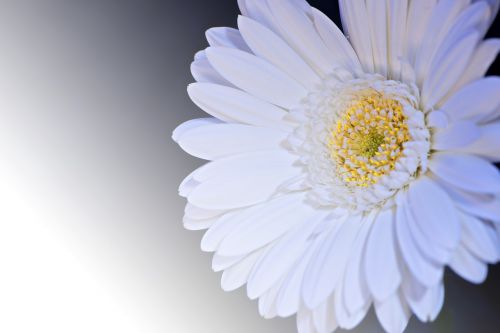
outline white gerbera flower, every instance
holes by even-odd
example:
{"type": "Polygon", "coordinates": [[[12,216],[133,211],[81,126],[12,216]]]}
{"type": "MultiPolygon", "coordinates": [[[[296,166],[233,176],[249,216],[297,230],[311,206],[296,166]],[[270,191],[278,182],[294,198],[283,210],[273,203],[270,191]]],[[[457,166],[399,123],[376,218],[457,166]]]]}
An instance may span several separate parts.
{"type": "Polygon", "coordinates": [[[184,221],[187,229],[208,229],[202,241],[202,250],[214,251],[213,270],[223,271],[222,288],[229,291],[247,284],[248,297],[259,300],[259,311],[265,317],[297,315],[298,332],[327,333],[338,327],[350,329],[360,323],[373,303],[378,320],[387,332],[403,332],[413,312],[421,321],[434,321],[444,302],[443,272],[446,265],[468,281],[480,284],[487,276],[487,265],[500,259],[500,172],[491,162],[500,161],[500,78],[483,76],[500,49],[499,39],[482,40],[499,7],[499,0],[339,0],[346,38],[331,20],[302,0],[240,0],[239,29],[215,28],[206,32],[210,47],[197,54],[191,68],[197,82],[187,88],[192,101],[213,117],[188,121],[177,128],[172,136],[187,153],[211,161],[187,177],[180,187],[180,194],[188,199],[184,221]]]}

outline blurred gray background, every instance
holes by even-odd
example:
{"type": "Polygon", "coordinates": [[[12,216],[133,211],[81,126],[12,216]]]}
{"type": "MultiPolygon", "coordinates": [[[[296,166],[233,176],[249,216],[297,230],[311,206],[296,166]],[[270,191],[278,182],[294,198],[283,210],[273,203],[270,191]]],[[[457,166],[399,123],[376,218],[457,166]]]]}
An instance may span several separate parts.
{"type": "MultiPolygon", "coordinates": [[[[189,66],[195,52],[205,47],[204,31],[211,26],[235,26],[237,14],[236,0],[65,0],[0,0],[0,332],[97,332],[186,333],[199,332],[238,333],[295,332],[295,319],[264,320],[259,317],[256,303],[247,299],[243,289],[226,294],[219,287],[220,274],[210,271],[211,255],[201,252],[198,246],[202,233],[185,231],[181,222],[185,201],[177,195],[177,186],[185,176],[203,162],[185,154],[170,140],[171,132],[180,122],[205,115],[188,100],[185,87],[191,80],[189,66]]],[[[421,324],[413,317],[407,332],[498,332],[500,307],[500,267],[491,267],[488,280],[481,286],[470,285],[448,272],[446,279],[446,302],[438,321],[430,325],[421,324]]],[[[336,0],[310,2],[339,22],[336,0]]],[[[383,332],[371,313],[355,332],[383,332]]]]}

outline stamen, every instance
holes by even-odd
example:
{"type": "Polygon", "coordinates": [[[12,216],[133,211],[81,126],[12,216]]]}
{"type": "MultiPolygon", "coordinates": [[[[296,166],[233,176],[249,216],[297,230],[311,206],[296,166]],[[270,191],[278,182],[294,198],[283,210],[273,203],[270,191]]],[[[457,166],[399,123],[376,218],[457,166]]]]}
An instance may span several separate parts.
{"type": "Polygon", "coordinates": [[[407,118],[403,112],[403,107],[399,101],[387,97],[383,94],[373,89],[358,91],[356,96],[331,131],[328,144],[332,158],[336,161],[337,167],[345,182],[357,186],[365,187],[375,184],[379,178],[393,170],[397,161],[403,152],[403,144],[411,139],[407,123],[407,118]]]}

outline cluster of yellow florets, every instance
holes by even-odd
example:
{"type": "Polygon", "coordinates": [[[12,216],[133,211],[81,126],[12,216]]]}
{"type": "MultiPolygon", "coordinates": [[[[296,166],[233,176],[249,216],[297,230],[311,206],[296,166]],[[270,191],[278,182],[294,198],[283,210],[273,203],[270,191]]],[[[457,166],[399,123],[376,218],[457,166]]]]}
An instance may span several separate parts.
{"type": "Polygon", "coordinates": [[[332,157],[336,162],[338,170],[345,182],[358,186],[366,187],[376,183],[379,178],[394,169],[396,162],[403,152],[403,144],[411,139],[407,124],[407,118],[403,112],[403,105],[398,101],[387,97],[375,90],[370,89],[356,93],[356,97],[345,111],[331,131],[331,136],[328,142],[332,157]]]}

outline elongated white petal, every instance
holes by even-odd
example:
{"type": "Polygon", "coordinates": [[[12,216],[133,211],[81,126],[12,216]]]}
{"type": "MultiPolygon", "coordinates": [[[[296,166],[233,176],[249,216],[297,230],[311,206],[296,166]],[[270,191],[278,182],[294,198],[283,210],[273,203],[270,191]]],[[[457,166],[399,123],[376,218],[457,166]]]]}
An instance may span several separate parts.
{"type": "Polygon", "coordinates": [[[193,102],[206,112],[226,122],[236,122],[259,126],[276,128],[285,130],[290,129],[290,125],[281,119],[287,114],[283,109],[248,94],[238,89],[221,85],[208,83],[195,83],[188,86],[188,93],[193,102]]]}
{"type": "Polygon", "coordinates": [[[350,216],[340,227],[338,231],[332,231],[324,243],[318,250],[314,258],[311,262],[304,279],[303,290],[302,290],[304,301],[307,307],[312,309],[322,303],[333,291],[337,286],[342,276],[355,238],[362,225],[360,216],[350,216]]]}
{"type": "Polygon", "coordinates": [[[371,14],[368,17],[370,29],[372,44],[374,71],[386,77],[388,76],[388,28],[387,23],[390,19],[389,15],[386,1],[366,0],[366,11],[371,14]]]}
{"type": "MultiPolygon", "coordinates": [[[[322,221],[326,214],[322,212],[319,212],[310,216],[281,238],[265,257],[258,263],[252,272],[248,285],[247,291],[250,298],[255,298],[261,295],[287,273],[291,266],[296,263],[306,250],[308,245],[307,240],[316,227],[318,223],[322,221]],[[286,257],[282,255],[286,253],[286,257]]],[[[272,226],[265,225],[261,232],[266,234],[271,233],[267,230],[272,226]]],[[[284,215],[282,223],[289,222],[284,220],[288,216],[284,215]]],[[[247,236],[252,237],[251,233],[247,232],[247,236]]],[[[254,237],[259,239],[259,236],[254,237]]]]}
{"type": "Polygon", "coordinates": [[[474,81],[481,79],[485,74],[496,58],[500,49],[500,39],[496,38],[492,38],[484,41],[479,44],[476,48],[471,58],[467,67],[462,75],[460,79],[456,84],[452,91],[457,91],[466,85],[474,81]]]}
{"type": "Polygon", "coordinates": [[[454,249],[458,244],[460,237],[460,226],[456,209],[453,202],[443,190],[428,177],[422,177],[410,184],[408,194],[409,208],[412,214],[418,222],[424,234],[429,238],[429,242],[434,242],[449,249],[454,249]]]}
{"type": "Polygon", "coordinates": [[[189,217],[184,216],[183,219],[183,226],[188,230],[202,230],[210,228],[215,222],[217,218],[212,218],[200,220],[196,220],[188,218],[189,217]]]}
{"type": "Polygon", "coordinates": [[[481,158],[470,155],[449,153],[435,153],[429,163],[430,170],[440,178],[458,188],[472,192],[483,193],[496,193],[500,192],[500,172],[489,162],[481,158]]]}
{"type": "Polygon", "coordinates": [[[260,297],[258,303],[259,314],[265,319],[269,319],[273,318],[277,316],[277,309],[276,305],[277,297],[283,279],[280,279],[277,283],[260,297]]]}
{"type": "Polygon", "coordinates": [[[472,193],[461,190],[443,181],[436,179],[436,180],[443,189],[447,191],[448,195],[452,198],[456,206],[462,210],[474,216],[494,222],[500,223],[500,195],[496,195],[472,193]]]}
{"type": "Polygon", "coordinates": [[[345,31],[350,38],[350,40],[354,48],[365,71],[370,73],[374,71],[372,44],[369,27],[366,23],[369,22],[367,9],[364,1],[339,0],[339,4],[342,22],[345,31]]]}
{"type": "Polygon", "coordinates": [[[445,112],[438,110],[434,111],[431,111],[426,115],[427,119],[427,123],[429,127],[434,128],[438,128],[442,129],[447,127],[449,124],[449,118],[445,112]]]}
{"type": "Polygon", "coordinates": [[[468,5],[470,0],[439,0],[432,10],[432,13],[426,26],[425,34],[422,40],[422,44],[418,48],[418,49],[415,61],[415,66],[417,77],[417,82],[419,86],[422,86],[424,81],[428,76],[430,69],[440,45],[453,25],[460,12],[468,5]]]}
{"type": "MultiPolygon", "coordinates": [[[[408,224],[408,216],[410,212],[408,212],[408,200],[401,200],[401,204],[398,204],[396,220],[396,229],[399,248],[405,263],[412,275],[422,284],[429,287],[435,286],[442,278],[443,274],[443,267],[425,258],[418,249],[412,237],[411,231],[408,224]]],[[[401,194],[402,199],[408,194],[401,194]]]]}
{"type": "Polygon", "coordinates": [[[402,333],[405,329],[407,325],[411,315],[411,313],[407,304],[403,298],[399,293],[395,293],[385,301],[380,303],[376,302],[375,305],[375,312],[382,326],[386,332],[391,333],[402,333]]]}
{"type": "Polygon", "coordinates": [[[309,263],[318,246],[322,244],[324,237],[319,235],[315,240],[313,240],[300,260],[289,273],[283,284],[277,299],[277,310],[279,315],[285,317],[289,316],[297,312],[301,303],[301,291],[304,274],[309,263]]]}
{"type": "MultiPolygon", "coordinates": [[[[365,303],[362,308],[357,311],[353,313],[349,313],[344,301],[345,299],[344,293],[345,289],[342,284],[335,292],[333,296],[334,300],[334,310],[335,316],[339,326],[344,329],[352,329],[359,324],[366,315],[370,306],[369,302],[365,303]]],[[[343,284],[346,282],[344,278],[343,284]]]]}
{"type": "Polygon", "coordinates": [[[178,140],[179,145],[190,155],[209,160],[213,160],[235,154],[265,150],[280,149],[283,142],[287,138],[288,133],[267,128],[236,124],[217,124],[213,125],[202,126],[185,132],[178,140]]]}
{"type": "Polygon", "coordinates": [[[498,245],[494,240],[498,241],[494,228],[477,218],[465,213],[461,213],[460,216],[463,232],[462,241],[467,249],[477,257],[489,263],[493,263],[497,262],[499,258],[498,245]]]}
{"type": "Polygon", "coordinates": [[[276,23],[279,27],[283,37],[317,72],[323,75],[329,74],[334,67],[336,67],[333,61],[335,57],[324,44],[316,31],[312,22],[304,11],[299,8],[293,1],[282,1],[270,0],[268,3],[276,23]]]}
{"type": "Polygon", "coordinates": [[[434,107],[452,88],[456,83],[464,71],[474,50],[476,44],[480,37],[478,32],[474,31],[457,41],[452,41],[450,47],[444,46],[442,51],[437,54],[431,68],[430,74],[424,81],[422,89],[422,104],[427,109],[434,107]]]}
{"type": "Polygon", "coordinates": [[[195,119],[189,120],[176,127],[172,134],[172,139],[177,142],[185,133],[196,128],[209,125],[219,124],[222,122],[221,121],[215,118],[197,118],[199,119],[195,119]]]}
{"type": "Polygon", "coordinates": [[[359,313],[369,304],[371,299],[366,277],[364,273],[365,258],[365,252],[367,249],[367,241],[371,233],[370,231],[374,222],[375,213],[373,213],[363,220],[363,225],[354,243],[352,253],[348,262],[344,276],[342,289],[343,299],[346,309],[351,314],[359,313]]]}
{"type": "Polygon", "coordinates": [[[225,78],[232,83],[250,94],[274,104],[287,108],[295,107],[299,102],[308,92],[299,83],[270,63],[260,58],[245,52],[239,50],[221,47],[211,47],[206,50],[208,59],[214,68],[225,78]]]}
{"type": "Polygon", "coordinates": [[[442,129],[437,129],[434,134],[432,147],[433,149],[442,151],[459,149],[472,143],[479,139],[480,135],[480,129],[474,122],[470,121],[459,121],[451,124],[446,128],[442,129]]]}
{"type": "Polygon", "coordinates": [[[275,194],[279,186],[285,181],[296,176],[302,171],[292,165],[296,158],[285,151],[266,151],[236,155],[211,162],[194,174],[194,178],[201,183],[188,196],[189,202],[202,208],[211,209],[230,209],[248,206],[268,200],[275,194]]]}
{"type": "Polygon", "coordinates": [[[382,302],[395,293],[401,281],[401,274],[398,266],[397,253],[397,242],[395,232],[395,214],[391,208],[380,212],[376,218],[366,245],[364,265],[365,278],[370,291],[376,301],[382,302]]]}
{"type": "Polygon", "coordinates": [[[460,246],[455,253],[455,254],[450,263],[450,267],[452,270],[463,278],[472,283],[479,284],[483,282],[486,278],[488,269],[486,264],[481,261],[469,252],[464,246],[460,246]]]}
{"type": "Polygon", "coordinates": [[[314,89],[315,85],[319,83],[320,79],[317,75],[301,57],[282,39],[272,31],[266,27],[246,17],[240,16],[238,19],[238,26],[244,38],[255,54],[265,59],[286,73],[309,90],[314,89]]]}
{"type": "Polygon", "coordinates": [[[457,151],[479,155],[486,158],[492,162],[500,162],[500,123],[496,123],[490,124],[479,127],[480,134],[478,139],[471,143],[457,150],[457,151]]]}
{"type": "Polygon", "coordinates": [[[224,291],[232,291],[239,288],[245,284],[251,271],[255,264],[259,259],[268,249],[268,247],[264,247],[254,252],[247,256],[238,263],[229,268],[223,272],[221,279],[221,286],[224,291]]]}
{"type": "Polygon", "coordinates": [[[494,111],[500,106],[500,78],[496,77],[487,77],[467,85],[454,94],[441,108],[452,120],[469,119],[476,120],[480,120],[494,111]]]}
{"type": "Polygon", "coordinates": [[[262,207],[255,206],[250,208],[237,217],[242,220],[237,227],[222,242],[218,249],[218,254],[228,256],[233,256],[245,254],[265,245],[281,236],[294,228],[303,221],[315,216],[315,209],[303,202],[304,198],[304,193],[296,193],[287,195],[272,200],[262,205],[262,207]]]}
{"type": "Polygon", "coordinates": [[[207,29],[206,36],[210,46],[216,46],[233,48],[241,50],[247,52],[251,52],[250,49],[242,37],[240,32],[237,29],[225,27],[219,27],[215,28],[207,29]]]}
{"type": "Polygon", "coordinates": [[[321,333],[326,333],[334,331],[339,325],[336,319],[334,302],[334,298],[332,294],[325,302],[324,302],[313,310],[313,322],[316,329],[316,332],[321,333]]]}
{"type": "Polygon", "coordinates": [[[410,1],[409,5],[405,43],[406,55],[409,62],[414,67],[416,56],[421,46],[428,23],[432,15],[432,13],[438,1],[436,0],[421,0],[419,1],[410,1]]]}
{"type": "Polygon", "coordinates": [[[190,67],[191,73],[194,79],[198,82],[205,82],[218,84],[226,86],[230,86],[233,87],[233,85],[219,74],[213,67],[209,62],[205,55],[201,58],[197,59],[193,61],[190,67]]]}
{"type": "Polygon", "coordinates": [[[425,288],[421,286],[418,286],[418,282],[410,280],[412,279],[408,275],[403,286],[403,291],[405,298],[413,312],[421,322],[430,322],[436,319],[444,303],[444,286],[442,282],[433,287],[429,288],[425,288]]]}
{"type": "Polygon", "coordinates": [[[296,318],[296,322],[298,333],[317,333],[317,332],[314,325],[312,311],[305,308],[298,312],[296,318]]]}
{"type": "Polygon", "coordinates": [[[332,54],[335,58],[334,62],[347,69],[349,69],[354,73],[361,72],[361,65],[357,55],[349,42],[339,28],[325,14],[314,8],[312,10],[313,20],[317,31],[325,44],[330,50],[332,54]]]}

